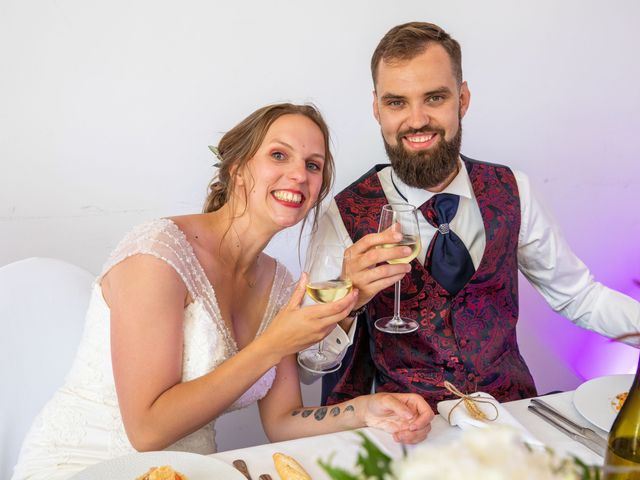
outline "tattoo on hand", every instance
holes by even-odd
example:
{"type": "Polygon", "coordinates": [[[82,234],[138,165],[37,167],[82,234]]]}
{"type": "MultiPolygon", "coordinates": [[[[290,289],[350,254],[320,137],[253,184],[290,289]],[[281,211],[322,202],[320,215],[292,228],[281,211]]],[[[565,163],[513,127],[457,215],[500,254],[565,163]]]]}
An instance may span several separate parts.
{"type": "Polygon", "coordinates": [[[330,412],[331,415],[335,417],[336,416],[340,413],[340,408],[338,407],[333,407],[330,412]]]}
{"type": "Polygon", "coordinates": [[[310,410],[304,410],[302,413],[302,417],[305,418],[309,416],[314,411],[309,409],[310,410]]]}
{"type": "Polygon", "coordinates": [[[314,414],[315,419],[319,421],[323,419],[326,415],[327,411],[327,407],[321,407],[317,409],[314,414]]]}
{"type": "Polygon", "coordinates": [[[355,408],[351,405],[347,405],[344,410],[345,414],[347,412],[354,412],[355,410],[355,408]]]}
{"type": "Polygon", "coordinates": [[[294,410],[291,415],[294,416],[298,415],[301,411],[299,410],[294,410]]]}

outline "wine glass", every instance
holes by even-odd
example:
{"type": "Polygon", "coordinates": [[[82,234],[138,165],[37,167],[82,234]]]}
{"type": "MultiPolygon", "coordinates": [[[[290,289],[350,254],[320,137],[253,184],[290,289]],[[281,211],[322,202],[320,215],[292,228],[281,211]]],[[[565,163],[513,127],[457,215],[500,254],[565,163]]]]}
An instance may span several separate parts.
{"type": "MultiPolygon", "coordinates": [[[[332,245],[321,245],[309,256],[305,270],[310,273],[306,289],[306,294],[317,303],[330,303],[341,299],[352,291],[352,282],[347,272],[345,258],[348,254],[343,247],[332,245]]],[[[336,365],[328,367],[335,359],[327,355],[323,350],[323,342],[321,339],[316,349],[304,350],[298,354],[298,363],[304,368],[314,373],[331,373],[341,368],[341,361],[336,365]]]]}
{"type": "MultiPolygon", "coordinates": [[[[412,205],[404,203],[385,204],[382,208],[378,231],[381,232],[388,229],[393,228],[402,233],[403,237],[398,243],[383,244],[380,248],[390,248],[400,246],[407,246],[412,248],[411,253],[406,257],[388,260],[388,264],[410,263],[420,253],[421,245],[416,208],[412,205]]],[[[393,317],[384,317],[376,320],[375,327],[380,331],[397,334],[413,332],[419,328],[418,323],[414,320],[400,316],[400,280],[395,283],[394,312],[393,317]]]]}

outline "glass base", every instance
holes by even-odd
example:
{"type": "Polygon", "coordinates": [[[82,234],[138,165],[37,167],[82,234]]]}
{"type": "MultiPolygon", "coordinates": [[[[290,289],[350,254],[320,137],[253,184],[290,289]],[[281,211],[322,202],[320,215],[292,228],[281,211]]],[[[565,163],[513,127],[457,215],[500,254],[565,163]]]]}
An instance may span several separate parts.
{"type": "Polygon", "coordinates": [[[334,366],[324,368],[330,361],[325,355],[315,350],[307,350],[300,352],[297,356],[297,361],[300,366],[311,373],[321,374],[331,373],[339,370],[342,364],[341,362],[334,366]]]}
{"type": "Polygon", "coordinates": [[[419,324],[415,320],[399,317],[384,317],[375,321],[375,327],[382,332],[394,334],[402,334],[414,332],[419,328],[419,324]]]}

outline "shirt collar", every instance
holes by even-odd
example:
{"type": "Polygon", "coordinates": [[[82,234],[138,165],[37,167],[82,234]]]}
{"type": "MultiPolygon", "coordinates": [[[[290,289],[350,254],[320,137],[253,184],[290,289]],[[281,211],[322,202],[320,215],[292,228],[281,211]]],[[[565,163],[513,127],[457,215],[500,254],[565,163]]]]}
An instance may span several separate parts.
{"type": "MultiPolygon", "coordinates": [[[[406,198],[407,203],[418,207],[430,199],[435,193],[427,190],[406,185],[391,169],[390,177],[396,189],[401,196],[406,198]]],[[[457,174],[445,189],[441,193],[449,193],[454,194],[471,199],[473,198],[473,190],[467,169],[465,163],[458,159],[459,166],[459,170],[457,174]]]]}

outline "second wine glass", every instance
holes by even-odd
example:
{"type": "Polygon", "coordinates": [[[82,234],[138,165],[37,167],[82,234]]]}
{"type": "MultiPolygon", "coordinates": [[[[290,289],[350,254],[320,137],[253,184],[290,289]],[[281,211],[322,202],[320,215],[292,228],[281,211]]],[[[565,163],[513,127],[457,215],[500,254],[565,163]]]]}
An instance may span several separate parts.
{"type": "MultiPolygon", "coordinates": [[[[352,282],[346,268],[345,255],[347,255],[343,247],[331,245],[321,245],[310,255],[307,263],[306,270],[309,274],[309,280],[306,286],[307,295],[317,303],[330,303],[341,299],[352,291],[352,282]]],[[[338,370],[341,365],[339,361],[336,365],[330,365],[335,362],[335,358],[325,352],[323,348],[323,341],[320,341],[316,349],[310,349],[300,352],[298,356],[298,363],[304,368],[315,373],[328,373],[338,370]]]]}
{"type": "MultiPolygon", "coordinates": [[[[383,205],[378,230],[380,232],[392,228],[402,233],[402,239],[397,243],[383,244],[381,248],[389,248],[401,246],[406,246],[412,249],[410,254],[405,257],[389,260],[389,264],[409,263],[418,255],[421,249],[421,244],[416,209],[413,205],[401,203],[383,205]]],[[[394,306],[394,316],[381,318],[375,321],[375,327],[380,331],[397,334],[413,332],[419,328],[418,324],[415,320],[400,316],[400,300],[401,296],[400,287],[401,282],[397,281],[395,285],[394,306]]]]}

